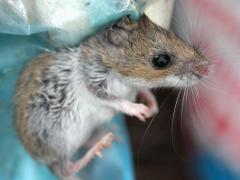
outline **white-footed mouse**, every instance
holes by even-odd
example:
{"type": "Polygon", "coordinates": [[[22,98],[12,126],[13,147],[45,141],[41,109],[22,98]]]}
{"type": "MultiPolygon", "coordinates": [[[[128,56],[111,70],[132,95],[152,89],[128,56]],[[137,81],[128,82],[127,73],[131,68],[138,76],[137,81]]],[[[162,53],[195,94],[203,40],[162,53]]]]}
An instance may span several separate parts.
{"type": "Polygon", "coordinates": [[[119,22],[103,30],[86,40],[78,47],[71,49],[67,49],[54,53],[43,54],[28,64],[24,70],[17,84],[15,102],[15,127],[23,144],[33,157],[48,165],[53,172],[63,180],[71,177],[88,163],[95,155],[99,155],[102,149],[110,145],[113,137],[111,133],[106,134],[96,145],[92,147],[82,159],[74,162],[69,159],[87,140],[95,128],[104,122],[110,121],[114,114],[120,112],[137,117],[143,121],[158,111],[157,104],[153,95],[148,89],[158,87],[182,87],[195,84],[201,77],[208,74],[210,62],[196,49],[189,45],[175,34],[153,24],[146,16],[142,16],[139,21],[135,22],[126,17],[122,18],[119,22]],[[141,96],[146,105],[134,102],[137,94],[141,96]]]}

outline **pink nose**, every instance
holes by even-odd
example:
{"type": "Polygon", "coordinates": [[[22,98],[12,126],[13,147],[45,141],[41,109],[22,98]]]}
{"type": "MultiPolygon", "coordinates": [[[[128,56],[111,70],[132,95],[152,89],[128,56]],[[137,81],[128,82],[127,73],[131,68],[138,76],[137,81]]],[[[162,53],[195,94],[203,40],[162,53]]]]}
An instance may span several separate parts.
{"type": "Polygon", "coordinates": [[[195,71],[199,74],[203,76],[205,76],[209,74],[210,70],[210,65],[206,64],[202,64],[204,65],[199,65],[198,68],[197,66],[195,71]]]}

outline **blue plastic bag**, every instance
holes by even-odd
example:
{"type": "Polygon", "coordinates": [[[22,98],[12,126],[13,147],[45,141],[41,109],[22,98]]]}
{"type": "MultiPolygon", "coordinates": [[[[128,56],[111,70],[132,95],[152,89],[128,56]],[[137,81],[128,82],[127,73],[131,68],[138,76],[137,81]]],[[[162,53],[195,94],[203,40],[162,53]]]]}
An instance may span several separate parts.
{"type": "Polygon", "coordinates": [[[130,15],[134,18],[137,18],[139,14],[138,5],[135,1],[131,0],[55,0],[6,0],[0,0],[0,33],[5,33],[27,35],[43,32],[47,32],[50,42],[56,45],[73,45],[80,42],[82,39],[95,32],[98,28],[116,20],[125,15],[130,15]]]}
{"type": "MultiPolygon", "coordinates": [[[[64,46],[79,43],[80,40],[93,33],[100,27],[119,18],[124,15],[130,14],[137,17],[138,12],[136,8],[130,0],[117,1],[111,0],[100,1],[92,0],[70,0],[66,1],[62,0],[46,0],[40,1],[34,0],[30,1],[12,0],[1,0],[0,3],[0,124],[0,180],[52,180],[56,179],[46,167],[32,159],[28,153],[24,149],[17,137],[13,125],[13,99],[15,91],[15,84],[19,74],[28,61],[45,51],[50,51],[54,49],[48,44],[53,43],[64,46]],[[78,18],[85,10],[87,14],[88,20],[86,24],[78,31],[78,26],[73,26],[78,23],[78,18]],[[39,3],[57,3],[55,4],[46,4],[50,6],[49,18],[46,18],[47,14],[44,14],[45,10],[39,10],[39,3]],[[47,32],[50,39],[45,39],[47,32]],[[79,16],[76,16],[78,9],[80,12],[79,16]],[[64,18],[70,14],[72,17],[64,18]],[[83,2],[85,8],[88,7],[87,10],[83,8],[83,2]],[[69,24],[73,25],[72,29],[69,24]]],[[[86,168],[81,172],[81,176],[85,179],[99,179],[110,180],[114,179],[125,180],[130,180],[134,179],[133,167],[127,134],[125,130],[125,125],[121,115],[114,118],[113,122],[118,128],[117,134],[121,137],[120,143],[113,143],[113,147],[106,150],[103,159],[96,159],[86,168]]]]}

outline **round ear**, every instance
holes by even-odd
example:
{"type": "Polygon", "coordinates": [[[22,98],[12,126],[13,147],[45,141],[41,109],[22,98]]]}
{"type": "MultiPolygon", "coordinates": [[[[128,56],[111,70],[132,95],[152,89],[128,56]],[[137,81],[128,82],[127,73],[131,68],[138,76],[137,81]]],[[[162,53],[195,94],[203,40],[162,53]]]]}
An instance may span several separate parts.
{"type": "Polygon", "coordinates": [[[117,47],[122,48],[127,48],[131,47],[131,38],[130,33],[132,33],[128,31],[123,29],[116,26],[114,26],[112,27],[105,32],[104,37],[105,41],[106,41],[111,44],[117,47]]]}
{"type": "Polygon", "coordinates": [[[138,22],[134,21],[133,21],[127,16],[123,16],[118,22],[108,29],[106,31],[104,34],[104,39],[111,44],[117,47],[123,48],[123,47],[127,48],[131,47],[132,41],[131,35],[133,30],[136,30],[134,29],[138,28],[138,22]]]}
{"type": "Polygon", "coordinates": [[[118,23],[114,25],[116,26],[123,29],[128,31],[132,31],[138,27],[138,22],[136,21],[131,20],[128,16],[123,16],[125,17],[122,17],[120,21],[116,22],[118,23]]]}
{"type": "Polygon", "coordinates": [[[155,25],[145,14],[141,16],[139,22],[140,27],[145,31],[147,31],[150,32],[148,31],[156,30],[157,26],[158,25],[155,25]]]}

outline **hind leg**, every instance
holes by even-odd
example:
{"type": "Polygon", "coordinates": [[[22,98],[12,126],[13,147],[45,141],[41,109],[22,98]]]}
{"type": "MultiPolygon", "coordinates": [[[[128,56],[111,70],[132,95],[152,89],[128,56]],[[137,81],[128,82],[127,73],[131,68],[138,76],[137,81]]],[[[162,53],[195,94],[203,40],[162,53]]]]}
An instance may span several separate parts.
{"type": "Polygon", "coordinates": [[[74,174],[75,174],[82,169],[96,156],[102,157],[101,152],[104,148],[105,148],[110,146],[112,142],[113,138],[113,134],[112,133],[108,133],[102,137],[84,156],[80,159],[74,162],[68,161],[70,160],[63,161],[60,163],[55,163],[50,165],[50,170],[51,168],[53,172],[63,180],[71,180],[66,178],[75,178],[74,174]]]}
{"type": "Polygon", "coordinates": [[[116,124],[108,124],[104,126],[96,129],[91,137],[87,140],[83,146],[85,147],[83,148],[89,149],[93,147],[101,138],[109,132],[112,132],[113,134],[113,139],[114,141],[119,143],[121,142],[121,138],[118,134],[119,129],[118,128],[116,124]]]}
{"type": "Polygon", "coordinates": [[[66,176],[65,172],[64,171],[65,168],[64,167],[66,162],[60,162],[56,163],[51,163],[53,164],[49,165],[49,169],[61,180],[81,180],[78,176],[74,174],[69,176],[66,176]]]}

